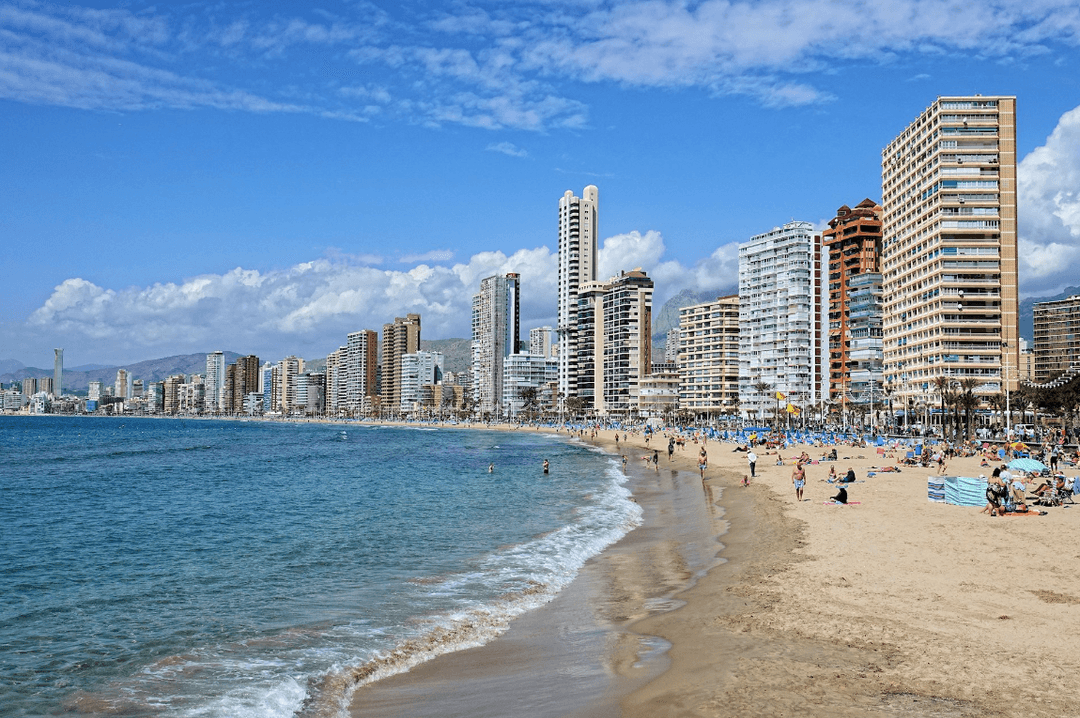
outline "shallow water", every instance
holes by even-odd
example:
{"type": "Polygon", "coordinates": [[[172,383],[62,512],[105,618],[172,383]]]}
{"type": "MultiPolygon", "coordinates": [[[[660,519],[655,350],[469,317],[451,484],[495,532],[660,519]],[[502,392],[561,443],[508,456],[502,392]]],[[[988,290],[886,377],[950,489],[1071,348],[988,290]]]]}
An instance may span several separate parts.
{"type": "Polygon", "coordinates": [[[32,417],[0,418],[5,463],[0,478],[0,697],[6,715],[252,716],[341,715],[355,686],[450,650],[483,643],[502,632],[510,618],[549,600],[569,583],[583,563],[639,523],[640,516],[612,459],[578,444],[538,433],[386,428],[361,425],[32,417]],[[540,471],[544,457],[552,462],[549,476],[540,471]]]}

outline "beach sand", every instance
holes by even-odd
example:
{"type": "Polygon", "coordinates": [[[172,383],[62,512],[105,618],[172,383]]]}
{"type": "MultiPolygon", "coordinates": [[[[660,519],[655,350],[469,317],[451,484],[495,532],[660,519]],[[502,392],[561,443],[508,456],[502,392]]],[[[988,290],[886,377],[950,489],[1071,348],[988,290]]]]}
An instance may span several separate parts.
{"type": "MultiPolygon", "coordinates": [[[[1080,640],[1071,628],[1080,614],[1080,582],[1075,575],[1080,544],[1080,508],[1051,508],[1043,517],[991,517],[974,508],[931,503],[926,498],[927,469],[904,468],[902,473],[867,475],[870,466],[897,463],[869,449],[839,447],[838,473],[853,467],[860,481],[849,488],[850,506],[823,505],[836,489],[823,481],[831,464],[808,465],[804,502],[797,502],[791,481],[792,461],[777,466],[778,455],[758,449],[757,477],[747,489],[738,484],[747,471],[745,453],[733,453],[734,445],[711,442],[705,483],[697,477],[697,446],[691,443],[668,464],[665,441],[653,441],[648,452],[640,435],[619,446],[637,465],[631,486],[646,512],[646,524],[588,563],[579,580],[547,606],[514,622],[506,635],[483,647],[444,656],[407,673],[356,691],[352,715],[591,716],[663,717],[668,716],[1080,716],[1072,682],[1080,665],[1080,640]],[[660,473],[642,467],[640,458],[660,448],[660,473]],[[709,572],[683,568],[687,555],[709,572]]],[[[970,476],[991,473],[975,458],[950,461],[949,473],[970,476]]],[[[824,450],[796,446],[781,453],[789,458],[805,451],[819,457],[824,450]]],[[[614,449],[611,432],[602,432],[597,442],[614,449]]]]}

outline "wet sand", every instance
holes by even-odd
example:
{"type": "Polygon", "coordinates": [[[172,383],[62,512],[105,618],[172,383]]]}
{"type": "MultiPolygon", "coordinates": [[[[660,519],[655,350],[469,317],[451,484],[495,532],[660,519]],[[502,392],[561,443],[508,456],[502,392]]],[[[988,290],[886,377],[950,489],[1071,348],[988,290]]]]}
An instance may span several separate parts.
{"type": "Polygon", "coordinates": [[[573,582],[550,603],[515,620],[505,634],[487,645],[442,656],[402,674],[357,689],[350,708],[353,718],[400,716],[416,717],[483,716],[590,716],[615,718],[622,713],[618,702],[637,688],[661,676],[669,667],[667,641],[629,630],[635,621],[682,606],[675,596],[716,565],[720,537],[727,529],[717,489],[705,486],[697,475],[663,466],[658,473],[633,461],[628,468],[630,489],[644,510],[643,525],[588,562],[573,582]]]}

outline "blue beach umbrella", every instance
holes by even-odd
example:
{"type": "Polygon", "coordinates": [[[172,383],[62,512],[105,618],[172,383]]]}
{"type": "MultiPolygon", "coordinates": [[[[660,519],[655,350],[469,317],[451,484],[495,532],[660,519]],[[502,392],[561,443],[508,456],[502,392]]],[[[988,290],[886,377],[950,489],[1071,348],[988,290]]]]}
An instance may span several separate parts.
{"type": "Polygon", "coordinates": [[[1026,458],[1020,458],[1009,462],[1007,466],[1011,469],[1027,472],[1041,472],[1047,469],[1046,465],[1034,459],[1026,458]]]}

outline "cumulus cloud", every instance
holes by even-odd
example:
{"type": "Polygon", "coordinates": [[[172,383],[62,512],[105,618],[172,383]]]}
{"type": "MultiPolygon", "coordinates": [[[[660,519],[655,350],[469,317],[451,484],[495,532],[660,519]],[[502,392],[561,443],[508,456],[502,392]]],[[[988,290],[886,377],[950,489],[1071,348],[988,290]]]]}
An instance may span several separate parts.
{"type": "Polygon", "coordinates": [[[409,311],[422,314],[425,336],[432,338],[470,335],[471,296],[478,288],[480,279],[497,273],[518,272],[524,281],[522,320],[548,324],[553,320],[557,259],[546,246],[512,253],[483,252],[450,267],[420,263],[405,270],[389,270],[336,258],[300,263],[286,269],[263,272],[238,267],[222,274],[201,275],[180,281],[117,290],[98,286],[82,278],[65,279],[29,318],[25,328],[29,333],[61,336],[82,354],[139,359],[161,352],[204,351],[215,345],[272,356],[296,352],[319,357],[342,343],[347,332],[363,328],[381,329],[382,324],[409,311]]]}
{"type": "Polygon", "coordinates": [[[1019,267],[1022,293],[1051,294],[1066,286],[1078,284],[1073,268],[1080,259],[1080,106],[1063,115],[1045,143],[1028,154],[1018,165],[1019,267]]]}
{"type": "MultiPolygon", "coordinates": [[[[294,353],[314,359],[340,346],[348,332],[366,328],[380,331],[383,324],[409,312],[420,312],[427,339],[471,336],[471,298],[484,277],[516,271],[522,278],[522,327],[556,324],[557,254],[545,246],[506,253],[499,251],[481,252],[455,264],[433,264],[431,259],[414,259],[411,268],[389,269],[364,263],[349,255],[334,255],[272,271],[238,268],[219,274],[204,274],[179,281],[119,289],[103,287],[79,277],[64,280],[21,327],[0,327],[3,340],[17,346],[51,346],[60,336],[69,353],[98,361],[134,361],[158,356],[223,348],[272,359],[294,353]]],[[[711,255],[690,266],[665,258],[667,248],[658,231],[634,232],[608,237],[599,248],[599,277],[603,279],[640,266],[655,280],[657,306],[682,289],[721,290],[737,282],[737,251],[734,244],[720,246],[711,255]]]]}

